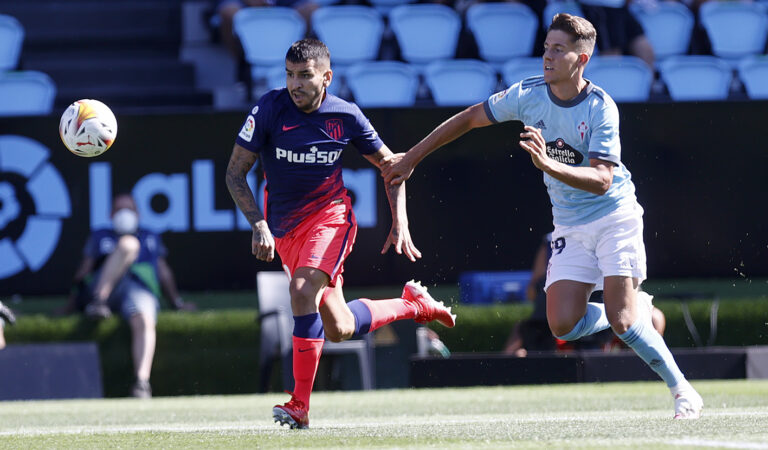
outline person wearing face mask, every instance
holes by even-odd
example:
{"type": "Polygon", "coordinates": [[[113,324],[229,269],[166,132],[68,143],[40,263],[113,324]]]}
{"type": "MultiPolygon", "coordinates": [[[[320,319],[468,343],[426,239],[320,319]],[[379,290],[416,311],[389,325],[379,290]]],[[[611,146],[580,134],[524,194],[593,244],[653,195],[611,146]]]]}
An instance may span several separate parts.
{"type": "Polygon", "coordinates": [[[173,274],[165,258],[167,251],[159,235],[140,227],[138,212],[134,199],[128,194],[119,194],[113,199],[112,228],[95,230],[88,239],[83,252],[83,259],[74,277],[75,288],[64,312],[82,311],[89,317],[97,319],[109,318],[112,313],[118,313],[129,323],[132,338],[131,349],[136,381],[132,387],[131,393],[134,397],[151,398],[150,375],[156,340],[155,324],[161,292],[169,301],[171,308],[178,310],[194,310],[196,305],[184,302],[178,292],[173,274]]]}

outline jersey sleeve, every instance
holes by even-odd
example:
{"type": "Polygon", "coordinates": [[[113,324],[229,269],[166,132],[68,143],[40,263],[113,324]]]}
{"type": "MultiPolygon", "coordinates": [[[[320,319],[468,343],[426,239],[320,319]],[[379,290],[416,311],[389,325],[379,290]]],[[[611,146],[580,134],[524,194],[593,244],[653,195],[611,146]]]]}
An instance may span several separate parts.
{"type": "Polygon", "coordinates": [[[259,152],[261,148],[265,146],[268,140],[270,127],[270,121],[272,110],[272,106],[276,91],[270,91],[262,96],[246,118],[240,130],[236,139],[236,143],[246,149],[253,152],[259,152]]]}
{"type": "Polygon", "coordinates": [[[380,139],[378,134],[371,124],[369,119],[365,116],[359,108],[355,106],[354,110],[355,122],[355,131],[351,140],[360,153],[365,155],[374,153],[380,149],[383,145],[383,141],[380,139]]]}
{"type": "Polygon", "coordinates": [[[520,83],[516,83],[505,90],[496,93],[489,97],[484,103],[484,108],[487,115],[490,120],[495,123],[514,120],[519,120],[520,116],[519,106],[520,92],[520,83]]]}
{"type": "Polygon", "coordinates": [[[155,240],[156,238],[157,247],[156,251],[157,255],[155,256],[164,258],[167,257],[168,252],[167,248],[164,244],[163,240],[159,234],[154,234],[155,240]]]}
{"type": "Polygon", "coordinates": [[[83,249],[83,256],[91,258],[98,258],[100,255],[98,245],[98,239],[95,233],[91,233],[87,239],[83,249]]]}
{"type": "Polygon", "coordinates": [[[621,159],[621,150],[619,134],[619,117],[618,110],[614,103],[610,102],[606,102],[598,109],[593,117],[591,127],[592,128],[588,151],[588,158],[603,160],[618,165],[621,159]]]}

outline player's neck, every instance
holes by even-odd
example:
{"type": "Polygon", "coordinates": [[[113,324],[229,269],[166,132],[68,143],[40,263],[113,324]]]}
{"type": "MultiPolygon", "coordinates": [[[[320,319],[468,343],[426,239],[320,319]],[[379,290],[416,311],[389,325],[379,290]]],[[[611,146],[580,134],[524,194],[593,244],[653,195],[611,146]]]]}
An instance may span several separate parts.
{"type": "Polygon", "coordinates": [[[568,101],[576,97],[586,88],[587,82],[580,76],[579,76],[572,79],[566,80],[556,83],[550,83],[549,86],[552,93],[559,99],[564,101],[568,101]]]}
{"type": "Polygon", "coordinates": [[[307,114],[310,114],[318,110],[319,110],[326,98],[327,91],[324,91],[319,100],[317,103],[313,103],[309,108],[303,109],[299,108],[299,110],[307,114]]]}

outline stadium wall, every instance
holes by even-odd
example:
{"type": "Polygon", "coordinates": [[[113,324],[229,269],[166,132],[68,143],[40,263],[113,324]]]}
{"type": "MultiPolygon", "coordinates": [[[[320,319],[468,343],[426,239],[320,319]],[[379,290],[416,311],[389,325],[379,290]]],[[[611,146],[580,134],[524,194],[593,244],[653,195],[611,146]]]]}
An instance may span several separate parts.
{"type": "MultiPolygon", "coordinates": [[[[279,270],[278,263],[258,263],[250,254],[250,233],[236,213],[224,183],[224,174],[233,141],[246,114],[120,115],[118,138],[112,150],[95,159],[78,158],[66,151],[57,136],[58,117],[8,118],[0,119],[0,136],[21,136],[27,138],[0,141],[0,185],[5,186],[0,217],[0,295],[66,293],[88,231],[107,223],[111,194],[129,190],[139,197],[143,217],[164,234],[170,260],[182,290],[253,288],[256,270],[279,270]]],[[[763,173],[768,157],[762,143],[768,136],[763,118],[768,102],[628,104],[621,106],[623,159],[632,172],[645,213],[650,278],[707,277],[768,277],[768,240],[763,173]]],[[[467,270],[527,270],[542,235],[551,229],[550,205],[539,173],[516,143],[520,123],[508,123],[473,131],[425,160],[408,183],[411,232],[425,258],[414,264],[395,254],[379,255],[391,221],[380,177],[352,148],[344,157],[345,179],[351,186],[361,228],[345,273],[348,283],[359,285],[397,284],[414,277],[431,284],[455,283],[460,273],[467,270]]],[[[393,109],[366,111],[386,143],[395,151],[404,151],[457,109],[393,109]]]]}

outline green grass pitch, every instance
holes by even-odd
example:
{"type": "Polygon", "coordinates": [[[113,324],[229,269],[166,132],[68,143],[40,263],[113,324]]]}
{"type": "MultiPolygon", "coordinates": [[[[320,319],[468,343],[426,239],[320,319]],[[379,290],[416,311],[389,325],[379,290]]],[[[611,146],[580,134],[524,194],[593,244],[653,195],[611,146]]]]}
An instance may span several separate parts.
{"type": "Polygon", "coordinates": [[[694,381],[706,403],[703,418],[692,421],[673,421],[673,400],[662,382],[653,382],[429,389],[384,390],[365,392],[320,392],[313,395],[310,430],[290,430],[271,422],[271,406],[288,400],[285,394],[202,397],[170,397],[147,400],[130,399],[0,402],[0,448],[319,448],[612,448],[733,448],[768,449],[768,380],[694,381]]]}

